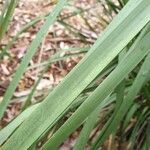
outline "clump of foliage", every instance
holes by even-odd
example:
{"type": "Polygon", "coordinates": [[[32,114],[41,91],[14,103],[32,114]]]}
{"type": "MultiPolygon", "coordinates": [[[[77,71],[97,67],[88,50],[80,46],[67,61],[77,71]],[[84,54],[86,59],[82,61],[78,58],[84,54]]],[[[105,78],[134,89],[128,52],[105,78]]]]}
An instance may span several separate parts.
{"type": "MultiPolygon", "coordinates": [[[[17,150],[36,149],[36,144],[40,141],[44,139],[44,142],[40,149],[58,149],[68,136],[78,128],[82,129],[74,147],[75,150],[83,150],[88,145],[93,150],[103,147],[108,137],[111,142],[109,142],[111,148],[117,136],[119,139],[119,147],[121,148],[123,142],[127,142],[127,149],[149,149],[150,145],[150,137],[149,133],[150,127],[150,61],[150,0],[129,0],[129,3],[125,0],[118,0],[118,6],[112,0],[106,0],[108,12],[112,11],[117,14],[118,14],[108,26],[101,36],[97,40],[84,57],[56,88],[50,92],[48,96],[41,102],[31,106],[30,100],[35,90],[34,88],[28,98],[23,112],[4,128],[0,130],[0,142],[2,149],[11,150],[12,148],[17,150]],[[70,112],[73,114],[65,121],[62,119],[70,112]],[[94,128],[96,134],[91,134],[94,128]],[[103,121],[103,125],[99,124],[103,121]],[[133,123],[132,119],[136,120],[133,123]]],[[[67,0],[59,0],[53,12],[47,15],[45,22],[38,33],[36,37],[32,42],[28,49],[28,50],[15,74],[12,81],[9,86],[0,105],[0,116],[2,117],[18,84],[18,83],[41,42],[51,25],[56,21],[57,17],[64,6],[67,5],[67,0]]],[[[7,19],[7,14],[12,14],[16,3],[12,0],[7,6],[4,12],[1,16],[1,20],[0,25],[7,24],[11,17],[11,15],[7,19]],[[13,7],[10,3],[14,2],[13,7]]],[[[6,31],[5,27],[4,30],[1,34],[0,39],[6,31]]],[[[29,26],[33,23],[37,22],[38,19],[33,21],[29,26]]]]}

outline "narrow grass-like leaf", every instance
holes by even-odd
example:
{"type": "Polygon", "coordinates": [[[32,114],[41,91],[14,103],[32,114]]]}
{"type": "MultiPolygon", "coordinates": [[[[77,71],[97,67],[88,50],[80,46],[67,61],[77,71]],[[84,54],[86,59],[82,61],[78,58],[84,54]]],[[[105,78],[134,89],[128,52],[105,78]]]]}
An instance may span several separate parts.
{"type": "Polygon", "coordinates": [[[3,50],[3,51],[7,52],[15,42],[19,36],[20,35],[34,25],[40,21],[40,20],[45,19],[45,16],[40,16],[42,17],[38,17],[33,20],[24,26],[23,26],[21,30],[17,32],[17,33],[12,39],[6,46],[3,50]]]}
{"type": "Polygon", "coordinates": [[[91,132],[92,132],[93,129],[96,123],[98,118],[98,114],[101,112],[102,108],[106,107],[108,104],[112,103],[115,99],[114,95],[112,98],[112,96],[110,97],[111,96],[108,97],[101,103],[100,104],[96,109],[96,110],[93,111],[90,116],[89,116],[84,124],[84,126],[79,136],[79,138],[78,138],[74,147],[74,150],[83,150],[87,142],[91,132]]]}
{"type": "Polygon", "coordinates": [[[6,9],[6,13],[5,11],[4,13],[1,20],[0,29],[0,41],[6,32],[9,24],[9,22],[10,22],[13,15],[13,13],[17,4],[19,0],[11,0],[8,5],[5,9],[6,9]]]}
{"type": "MultiPolygon", "coordinates": [[[[92,94],[79,108],[67,121],[49,140],[44,146],[43,149],[47,149],[51,148],[55,150],[56,149],[57,149],[60,144],[64,141],[66,137],[78,127],[82,122],[96,107],[99,103],[107,97],[122,80],[126,77],[128,73],[132,71],[137,64],[147,55],[150,50],[150,44],[149,40],[150,36],[150,32],[148,33],[147,33],[139,43],[135,43],[131,48],[124,59],[123,59],[113,72],[108,76],[92,94]]],[[[148,56],[146,60],[146,70],[147,69],[149,65],[147,65],[148,64],[150,63],[149,59],[150,59],[148,56]]],[[[144,81],[142,80],[138,80],[138,84],[140,84],[139,81],[144,81]]],[[[110,131],[113,132],[112,127],[110,131]]],[[[145,66],[144,64],[144,68],[145,70],[145,66]]],[[[140,89],[135,89],[138,90],[140,89]]],[[[138,91],[133,91],[136,92],[138,91]]]]}
{"type": "Polygon", "coordinates": [[[133,130],[132,131],[131,137],[130,138],[130,142],[128,147],[130,148],[128,149],[134,149],[134,145],[136,142],[135,143],[136,139],[137,135],[138,135],[138,131],[140,127],[145,121],[150,114],[150,111],[148,111],[148,107],[145,107],[141,114],[140,114],[136,123],[133,130]]]}
{"type": "Polygon", "coordinates": [[[65,4],[66,4],[66,0],[62,1],[60,0],[57,5],[55,9],[47,18],[44,24],[41,28],[36,37],[32,42],[29,48],[20,65],[15,74],[13,79],[10,84],[7,90],[1,103],[0,104],[0,118],[2,118],[4,112],[14,92],[18,84],[18,83],[26,69],[32,57],[35,53],[38,47],[42,41],[42,40],[47,32],[49,28],[49,26],[53,24],[57,17],[60,12],[65,4]]]}
{"type": "Polygon", "coordinates": [[[8,9],[9,3],[9,1],[6,1],[3,6],[1,10],[0,21],[0,26],[2,26],[3,20],[8,9]]]}
{"type": "Polygon", "coordinates": [[[7,139],[15,130],[31,113],[36,109],[39,104],[35,104],[37,105],[34,105],[27,109],[17,117],[5,127],[4,128],[0,130],[0,145],[2,145],[7,139]]]}
{"type": "MultiPolygon", "coordinates": [[[[123,80],[116,88],[115,90],[117,95],[116,96],[116,103],[115,112],[114,113],[117,111],[121,104],[124,98],[125,83],[125,80],[123,80]]],[[[126,46],[120,54],[119,53],[118,61],[120,64],[121,61],[125,56],[127,50],[126,46]]]]}
{"type": "MultiPolygon", "coordinates": [[[[111,122],[107,127],[103,129],[100,135],[93,146],[93,149],[96,149],[107,137],[112,131],[113,133],[114,125],[115,127],[119,125],[120,121],[121,121],[128,110],[132,105],[133,103],[133,101],[137,94],[140,90],[143,85],[143,84],[148,76],[148,75],[150,71],[149,64],[150,66],[150,53],[145,60],[145,61],[142,66],[132,86],[129,92],[128,93],[128,94],[120,107],[118,111],[114,117],[111,122]],[[144,72],[144,76],[143,74],[144,72]]],[[[148,36],[147,43],[148,43],[149,38],[148,36]]]]}
{"type": "MultiPolygon", "coordinates": [[[[5,127],[4,128],[0,130],[0,145],[4,143],[8,138],[17,128],[34,110],[42,103],[38,103],[38,104],[33,105],[28,108],[25,110],[20,114],[5,127]]],[[[87,97],[88,96],[82,96],[78,98],[77,97],[76,101],[74,101],[68,110],[67,109],[65,113],[64,111],[65,114],[68,111],[71,111],[82,104],[87,97]]],[[[112,101],[108,102],[107,104],[108,104],[114,101],[114,95],[112,98],[112,101]]],[[[63,117],[63,114],[62,115],[63,117]]]]}
{"type": "MultiPolygon", "coordinates": [[[[145,87],[143,89],[145,97],[149,100],[150,100],[150,97],[149,88],[146,84],[145,87]]],[[[146,82],[150,81],[149,80],[149,78],[148,78],[146,82]]]]}
{"type": "MultiPolygon", "coordinates": [[[[125,89],[125,78],[116,88],[115,90],[116,94],[116,103],[114,111],[112,115],[112,117],[115,115],[122,103],[124,99],[125,89]]],[[[121,61],[125,56],[127,49],[127,48],[126,46],[120,54],[119,53],[118,59],[118,63],[122,62],[121,61]]],[[[113,141],[115,140],[115,136],[117,131],[117,127],[113,127],[115,128],[113,133],[112,134],[112,141],[110,147],[112,148],[113,141]]],[[[121,137],[120,138],[121,140],[121,137]]]]}
{"type": "Polygon", "coordinates": [[[48,65],[50,63],[54,63],[61,60],[66,60],[67,58],[76,57],[83,55],[85,52],[86,54],[86,48],[85,51],[80,50],[82,51],[77,53],[68,54],[64,56],[62,56],[60,55],[64,52],[62,51],[61,51],[52,56],[48,61],[46,61],[36,64],[32,66],[29,66],[27,69],[27,70],[32,69],[39,67],[42,67],[48,65]]]}
{"type": "MultiPolygon", "coordinates": [[[[26,101],[22,110],[26,109],[31,103],[32,98],[35,92],[37,87],[41,80],[44,74],[48,69],[51,64],[57,61],[66,59],[67,58],[73,56],[77,56],[81,54],[83,54],[83,52],[75,54],[71,54],[63,57],[60,57],[61,53],[62,52],[58,52],[50,58],[49,59],[46,63],[46,66],[38,78],[38,79],[34,85],[29,95],[28,96],[26,101]]],[[[42,63],[38,64],[40,65],[37,64],[36,66],[41,66],[44,64],[42,63]]],[[[33,69],[33,66],[32,67],[33,69]]]]}
{"type": "Polygon", "coordinates": [[[123,129],[125,130],[126,127],[127,129],[128,124],[131,120],[131,118],[132,118],[134,114],[137,110],[139,106],[139,105],[135,103],[129,110],[123,122],[123,129]]]}
{"type": "MultiPolygon", "coordinates": [[[[147,127],[146,134],[146,143],[145,141],[146,145],[145,143],[146,147],[145,145],[146,149],[147,150],[148,150],[150,146],[150,133],[149,135],[150,131],[150,122],[149,122],[147,127]]],[[[148,122],[150,120],[149,118],[148,122]]]]}
{"type": "MultiPolygon", "coordinates": [[[[74,150],[80,150],[84,149],[84,147],[88,140],[88,138],[93,129],[95,124],[97,120],[98,115],[100,112],[99,106],[96,110],[93,110],[95,111],[91,113],[91,114],[87,119],[82,130],[78,139],[74,147],[74,150]]],[[[123,99],[124,97],[124,83],[123,83],[122,83],[117,86],[119,87],[115,89],[119,89],[119,91],[115,90],[117,91],[117,97],[116,102],[117,100],[116,104],[117,103],[116,105],[118,105],[114,108],[118,109],[118,106],[119,108],[121,101],[122,103],[122,97],[123,99]],[[122,89],[122,84],[123,84],[123,88],[122,89]],[[120,93],[121,91],[121,95],[120,93]],[[123,97],[122,96],[123,93],[123,97]]],[[[124,56],[126,49],[122,51],[120,55],[122,55],[118,58],[121,59],[124,57],[124,56]]],[[[106,100],[102,101],[102,103],[100,103],[100,107],[105,101],[106,100]]],[[[105,99],[110,99],[109,97],[105,99]]]]}

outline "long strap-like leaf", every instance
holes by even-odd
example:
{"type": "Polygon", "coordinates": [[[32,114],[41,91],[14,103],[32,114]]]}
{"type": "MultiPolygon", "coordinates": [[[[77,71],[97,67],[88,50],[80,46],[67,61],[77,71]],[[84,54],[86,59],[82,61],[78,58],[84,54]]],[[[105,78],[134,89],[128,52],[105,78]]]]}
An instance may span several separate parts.
{"type": "Polygon", "coordinates": [[[26,69],[29,63],[32,58],[32,57],[35,53],[38,47],[42,41],[42,40],[47,32],[50,26],[51,25],[53,24],[57,17],[60,12],[65,4],[66,4],[66,0],[60,0],[54,11],[47,17],[46,21],[38,33],[36,37],[32,42],[29,48],[19,67],[16,72],[12,81],[7,90],[1,103],[0,104],[0,118],[2,118],[4,112],[14,92],[18,84],[18,83],[26,69]]]}
{"type": "MultiPolygon", "coordinates": [[[[135,66],[139,63],[150,50],[150,32],[136,45],[134,45],[130,48],[132,49],[120,63],[114,71],[108,76],[92,94],[79,108],[56,133],[51,139],[47,142],[43,148],[43,149],[47,149],[51,148],[54,150],[58,148],[59,144],[64,141],[67,136],[78,127],[82,122],[96,107],[101,101],[105,99],[124,78],[129,72],[133,70],[135,66]]],[[[114,131],[111,127],[111,132],[114,131]]],[[[118,118],[114,119],[115,120],[118,118]]]]}
{"type": "MultiPolygon", "coordinates": [[[[114,130],[114,126],[118,126],[120,122],[121,121],[128,110],[132,105],[133,104],[133,100],[136,96],[137,94],[140,90],[145,81],[148,76],[150,71],[150,66],[149,68],[150,62],[150,52],[149,54],[145,60],[135,80],[129,92],[128,93],[128,94],[123,102],[120,107],[118,111],[114,117],[111,121],[109,125],[105,128],[102,131],[100,135],[94,144],[93,147],[94,150],[98,148],[96,147],[100,147],[98,146],[103,143],[103,142],[110,133],[114,130]]],[[[149,42],[148,40],[147,42],[149,42]]]]}
{"type": "MultiPolygon", "coordinates": [[[[6,12],[5,11],[1,19],[0,26],[0,41],[1,41],[7,30],[10,22],[12,18],[15,8],[19,0],[11,0],[6,8],[4,8],[4,12],[5,10],[6,12]]],[[[8,1],[5,2],[8,3],[8,1]]]]}

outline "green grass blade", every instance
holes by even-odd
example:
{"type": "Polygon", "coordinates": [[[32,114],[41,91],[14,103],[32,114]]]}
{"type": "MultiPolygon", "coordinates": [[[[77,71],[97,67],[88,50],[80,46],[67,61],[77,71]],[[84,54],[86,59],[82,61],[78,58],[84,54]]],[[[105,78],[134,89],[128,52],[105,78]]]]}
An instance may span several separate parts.
{"type": "MultiPolygon", "coordinates": [[[[43,149],[47,149],[51,148],[53,149],[57,149],[60,144],[64,141],[66,137],[78,127],[82,122],[96,107],[99,103],[107,97],[122,80],[127,76],[129,72],[131,72],[140,61],[147,55],[150,50],[150,44],[149,40],[150,36],[150,32],[147,34],[146,34],[140,42],[134,44],[129,51],[126,56],[120,63],[116,68],[100,85],[92,94],[79,108],[67,121],[49,140],[44,146],[43,149]]],[[[149,60],[150,58],[148,57],[147,56],[146,62],[146,67],[149,67],[149,65],[147,66],[150,62],[149,60]]],[[[112,127],[110,131],[113,132],[112,127]]],[[[145,70],[145,66],[144,64],[144,68],[145,70]]]]}
{"type": "Polygon", "coordinates": [[[27,70],[32,69],[39,67],[42,67],[48,65],[50,63],[54,63],[61,60],[65,60],[65,59],[73,57],[77,57],[84,54],[86,52],[86,48],[85,51],[80,50],[82,51],[77,53],[68,54],[64,56],[62,56],[60,55],[64,52],[59,52],[54,55],[47,61],[46,61],[36,64],[33,65],[28,67],[27,70]]]}
{"type": "MultiPolygon", "coordinates": [[[[122,103],[124,99],[125,89],[125,78],[116,88],[115,90],[116,94],[116,102],[114,111],[112,115],[113,117],[115,115],[122,103]]],[[[127,48],[126,46],[120,54],[119,53],[118,59],[118,63],[120,63],[125,56],[127,49],[127,48]]],[[[113,127],[115,128],[113,133],[112,134],[112,141],[110,147],[112,148],[113,141],[115,140],[115,136],[117,131],[117,127],[113,127]]]]}
{"type": "Polygon", "coordinates": [[[136,140],[137,134],[138,136],[138,131],[140,127],[145,121],[150,114],[150,111],[148,111],[148,107],[145,107],[143,111],[138,117],[138,119],[135,125],[133,130],[132,131],[131,137],[130,138],[130,142],[128,147],[130,148],[128,149],[133,149],[134,148],[134,144],[137,142],[135,142],[136,140]]]}
{"type": "Polygon", "coordinates": [[[13,13],[17,4],[19,0],[11,0],[7,7],[8,7],[4,18],[4,15],[2,21],[0,28],[0,42],[6,32],[8,27],[9,23],[10,22],[13,15],[13,13]]]}
{"type": "Polygon", "coordinates": [[[150,122],[149,122],[147,127],[146,134],[146,143],[145,141],[146,145],[146,150],[149,150],[150,146],[150,133],[149,135],[150,131],[150,122]]]}
{"type": "MultiPolygon", "coordinates": [[[[83,150],[86,143],[87,143],[89,136],[93,129],[98,117],[99,112],[100,114],[100,109],[101,107],[99,108],[99,106],[96,110],[95,109],[93,113],[92,111],[92,113],[87,119],[82,130],[78,139],[74,147],[74,150],[83,150]]],[[[120,106],[120,102],[122,102],[122,98],[125,96],[122,97],[122,93],[124,93],[124,83],[119,84],[121,85],[118,85],[119,93],[119,95],[117,91],[117,104],[118,106],[116,108],[120,106]],[[123,84],[123,88],[122,89],[122,84],[123,84]],[[119,96],[121,95],[121,97],[119,96]],[[121,94],[120,93],[121,91],[121,94]]],[[[125,51],[126,49],[122,51],[120,55],[119,59],[122,59],[124,57],[125,51]]],[[[100,105],[101,106],[102,106],[102,105],[105,101],[107,99],[108,99],[109,102],[109,99],[112,99],[108,97],[108,98],[105,99],[100,105]]]]}
{"type": "MultiPolygon", "coordinates": [[[[131,0],[123,9],[110,25],[90,50],[85,57],[67,76],[56,89],[51,92],[48,96],[42,103],[32,114],[29,118],[22,123],[22,124],[4,145],[3,148],[6,149],[11,149],[13,146],[16,150],[21,148],[23,150],[28,148],[34,141],[38,139],[43,132],[49,127],[52,126],[56,119],[70,106],[73,101],[93,80],[118,54],[143,27],[147,24],[150,19],[150,0],[131,0]]],[[[144,56],[145,49],[141,52],[144,56]]]]}
{"type": "Polygon", "coordinates": [[[8,8],[9,2],[7,0],[4,4],[3,8],[1,10],[0,21],[0,25],[1,27],[4,17],[4,16],[6,13],[8,8]]]}
{"type": "MultiPolygon", "coordinates": [[[[124,98],[125,83],[125,80],[124,80],[116,87],[115,92],[116,90],[116,102],[115,113],[117,111],[121,104],[124,98]]],[[[126,46],[120,54],[119,55],[119,59],[118,57],[119,64],[120,62],[125,56],[127,50],[126,46]]]]}
{"type": "Polygon", "coordinates": [[[124,131],[126,127],[127,129],[128,124],[131,120],[132,117],[139,107],[139,105],[135,103],[130,109],[127,114],[123,122],[123,127],[124,131]]]}
{"type": "Polygon", "coordinates": [[[145,61],[142,66],[132,86],[129,92],[128,93],[128,94],[120,107],[120,108],[113,119],[112,120],[110,124],[109,124],[107,128],[104,129],[101,133],[99,137],[96,141],[93,146],[93,149],[96,149],[101,143],[102,145],[102,143],[111,132],[113,132],[114,127],[118,126],[120,122],[121,121],[128,110],[132,105],[133,103],[133,101],[137,94],[140,90],[144,83],[150,71],[149,64],[150,66],[150,53],[145,60],[145,61]],[[144,72],[144,76],[143,74],[144,72]]]}
{"type": "Polygon", "coordinates": [[[5,127],[4,128],[0,130],[0,145],[2,145],[7,139],[15,130],[31,113],[36,109],[39,104],[35,104],[37,105],[34,105],[27,109],[23,112],[11,122],[5,127]]]}
{"type": "Polygon", "coordinates": [[[4,112],[14,92],[18,84],[18,83],[26,69],[32,57],[35,53],[38,47],[42,41],[42,40],[47,32],[49,28],[49,26],[53,24],[57,17],[60,12],[65,4],[66,4],[66,0],[62,1],[59,1],[55,9],[47,18],[44,24],[41,28],[36,37],[32,42],[29,48],[20,65],[15,74],[13,79],[10,84],[7,90],[1,103],[0,104],[0,118],[2,118],[4,112]]]}
{"type": "Polygon", "coordinates": [[[6,46],[3,50],[3,51],[7,52],[15,42],[19,36],[20,35],[27,30],[32,26],[39,22],[40,20],[45,19],[45,16],[40,16],[42,17],[38,17],[33,20],[24,26],[23,25],[22,29],[18,32],[17,33],[13,38],[6,46]]]}
{"type": "Polygon", "coordinates": [[[96,110],[95,109],[87,119],[81,132],[79,138],[78,138],[74,147],[74,150],[83,150],[85,146],[85,145],[87,142],[91,132],[92,132],[93,129],[96,123],[98,118],[98,114],[101,112],[102,108],[106,107],[108,105],[114,101],[115,100],[115,96],[113,94],[113,98],[111,95],[111,97],[107,97],[104,101],[102,101],[96,110]]]}
{"type": "MultiPolygon", "coordinates": [[[[25,110],[20,114],[12,121],[5,127],[4,128],[0,130],[0,145],[4,143],[9,137],[16,129],[33,111],[42,103],[38,103],[38,104],[33,105],[28,108],[25,110]]],[[[65,113],[71,111],[77,107],[82,104],[87,97],[88,96],[82,96],[84,97],[80,97],[75,100],[77,101],[74,101],[68,110],[65,110],[67,111],[63,113],[65,113]]],[[[108,105],[111,101],[107,103],[108,105]]],[[[114,99],[114,95],[112,98],[114,99]]]]}
{"type": "MultiPolygon", "coordinates": [[[[50,65],[55,62],[61,60],[63,60],[69,57],[73,56],[77,56],[81,54],[84,54],[82,53],[86,51],[81,52],[76,54],[71,54],[66,56],[60,57],[61,53],[62,52],[58,52],[50,58],[49,59],[46,63],[46,66],[38,78],[31,91],[27,98],[23,107],[22,110],[26,109],[30,104],[31,106],[31,101],[38,85],[40,82],[44,74],[49,68],[50,65]]],[[[41,67],[40,66],[44,64],[42,63],[35,65],[37,66],[41,67]]],[[[33,69],[33,66],[32,67],[33,69]]]]}

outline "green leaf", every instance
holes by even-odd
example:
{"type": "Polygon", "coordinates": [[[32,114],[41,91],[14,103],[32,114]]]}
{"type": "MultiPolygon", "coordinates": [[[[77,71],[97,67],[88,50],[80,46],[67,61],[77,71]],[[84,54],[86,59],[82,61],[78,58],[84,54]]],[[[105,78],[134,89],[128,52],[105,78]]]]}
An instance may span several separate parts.
{"type": "Polygon", "coordinates": [[[123,129],[125,130],[126,127],[127,129],[128,124],[131,120],[131,118],[132,118],[134,114],[137,110],[139,107],[139,105],[135,103],[129,110],[123,122],[123,129]]]}
{"type": "Polygon", "coordinates": [[[21,30],[17,32],[17,33],[12,39],[6,46],[3,50],[3,51],[7,52],[12,46],[15,42],[19,36],[20,35],[27,30],[32,26],[34,25],[43,19],[45,19],[45,16],[39,16],[41,17],[37,17],[33,20],[21,28],[21,30]]]}
{"type": "Polygon", "coordinates": [[[6,32],[10,21],[11,21],[13,14],[14,11],[17,4],[19,0],[11,0],[8,5],[8,1],[6,1],[6,6],[3,11],[4,11],[3,14],[3,16],[1,16],[0,21],[0,41],[1,41],[6,32]]]}
{"type": "MultiPolygon", "coordinates": [[[[79,108],[64,124],[49,140],[44,146],[43,149],[47,149],[51,148],[55,150],[64,141],[66,137],[78,127],[80,126],[82,122],[97,106],[102,101],[110,94],[111,94],[116,86],[127,76],[129,72],[131,72],[142,59],[147,55],[150,50],[150,41],[149,43],[150,36],[150,32],[148,32],[141,40],[137,39],[137,41],[132,46],[126,56],[119,64],[113,72],[102,82],[99,86],[79,108]]],[[[149,66],[148,64],[150,63],[149,59],[150,59],[148,56],[146,60],[147,69],[149,66]]],[[[109,133],[113,132],[114,127],[116,127],[116,123],[115,126],[111,127],[109,131],[109,133]]],[[[121,113],[121,114],[116,113],[116,115],[120,115],[124,114],[122,111],[122,109],[126,109],[126,107],[121,109],[121,113]]],[[[134,90],[134,92],[132,91],[131,95],[128,96],[132,96],[133,92],[135,94],[139,89],[134,90]]],[[[118,120],[119,116],[118,118],[115,118],[115,121],[118,120]]],[[[143,83],[143,80],[137,80],[140,81],[143,83]]],[[[128,97],[128,99],[131,98],[132,100],[132,97],[128,97]]],[[[126,102],[126,100],[122,102],[126,102]]],[[[107,133],[104,137],[107,135],[108,137],[107,133]]],[[[140,84],[139,81],[138,84],[140,84]]]]}
{"type": "Polygon", "coordinates": [[[31,113],[36,109],[39,104],[35,104],[37,105],[34,105],[30,107],[23,112],[11,122],[4,128],[0,130],[0,145],[2,145],[7,139],[16,129],[31,113]]]}
{"type": "Polygon", "coordinates": [[[110,98],[110,96],[108,97],[101,103],[100,104],[90,115],[87,119],[85,123],[84,122],[84,126],[79,136],[79,138],[78,138],[74,147],[74,150],[83,150],[85,145],[87,142],[91,132],[92,132],[93,129],[97,121],[98,115],[102,110],[102,108],[106,107],[107,106],[115,100],[115,95],[113,95],[110,98]]]}
{"type": "Polygon", "coordinates": [[[144,108],[144,109],[138,117],[138,119],[132,131],[130,139],[130,143],[128,147],[131,149],[135,148],[134,147],[135,142],[136,144],[135,140],[136,142],[136,138],[138,135],[138,130],[140,129],[140,125],[141,127],[149,116],[150,115],[150,111],[148,111],[148,106],[144,108]]]}
{"type": "Polygon", "coordinates": [[[150,122],[149,122],[147,127],[146,134],[146,139],[145,144],[146,142],[145,146],[146,144],[146,150],[148,150],[150,146],[150,133],[149,135],[150,131],[150,122]]]}
{"type": "Polygon", "coordinates": [[[4,112],[14,92],[18,84],[18,83],[26,69],[29,63],[32,58],[32,57],[35,53],[38,47],[42,41],[50,26],[51,25],[53,24],[57,17],[60,12],[65,4],[66,4],[66,0],[62,1],[59,1],[59,2],[56,7],[54,11],[48,16],[44,24],[41,28],[36,37],[32,42],[26,54],[22,60],[22,61],[14,76],[14,77],[9,86],[6,92],[5,93],[4,97],[1,103],[0,104],[0,118],[2,118],[4,112]]]}
{"type": "MultiPolygon", "coordinates": [[[[118,126],[120,122],[121,121],[128,110],[132,105],[133,103],[133,101],[137,94],[139,92],[148,76],[150,71],[150,66],[149,68],[150,62],[150,53],[146,58],[136,78],[134,82],[125,99],[120,107],[118,111],[110,123],[107,127],[103,129],[100,135],[96,141],[93,147],[93,149],[96,149],[106,138],[111,132],[113,132],[114,127],[118,126]]],[[[149,39],[150,37],[147,37],[147,45],[149,41],[149,39]]],[[[150,31],[149,34],[150,36],[150,31]]],[[[142,40],[141,41],[142,43],[142,40]]],[[[150,50],[150,47],[149,48],[150,50]]]]}

